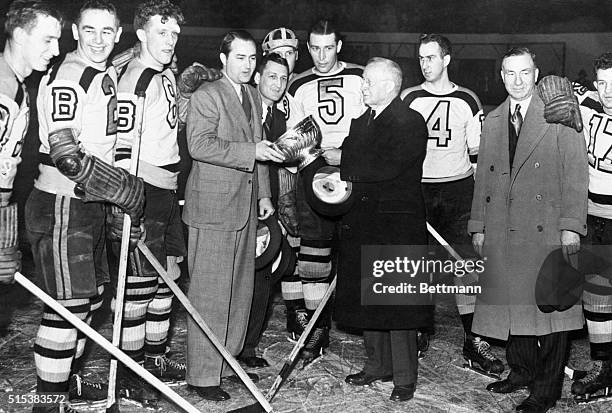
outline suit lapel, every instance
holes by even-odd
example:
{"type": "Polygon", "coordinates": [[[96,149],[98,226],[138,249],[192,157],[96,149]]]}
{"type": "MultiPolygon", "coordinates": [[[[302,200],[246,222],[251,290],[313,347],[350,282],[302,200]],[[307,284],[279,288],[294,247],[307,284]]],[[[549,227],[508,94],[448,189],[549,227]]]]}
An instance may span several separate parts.
{"type": "MultiPolygon", "coordinates": [[[[237,121],[245,132],[246,136],[250,136],[251,128],[248,121],[239,98],[232,84],[228,78],[224,75],[219,81],[223,84],[225,94],[230,97],[231,104],[227,106],[231,116],[231,118],[237,121]]],[[[253,106],[254,104],[251,98],[252,107],[251,105],[251,111],[253,111],[253,106]]]]}
{"type": "MultiPolygon", "coordinates": [[[[513,181],[518,171],[543,137],[546,131],[549,126],[546,122],[543,115],[544,104],[538,95],[535,92],[527,111],[523,125],[521,129],[518,141],[512,169],[513,181]]],[[[508,116],[508,111],[505,115],[508,116]]]]}

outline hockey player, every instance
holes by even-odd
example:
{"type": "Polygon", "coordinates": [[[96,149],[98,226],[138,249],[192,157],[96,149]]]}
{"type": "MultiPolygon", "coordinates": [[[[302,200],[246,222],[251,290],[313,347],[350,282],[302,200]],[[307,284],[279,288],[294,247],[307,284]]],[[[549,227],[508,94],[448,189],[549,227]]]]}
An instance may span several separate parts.
{"type": "MultiPolygon", "coordinates": [[[[174,279],[180,276],[179,262],[186,254],[176,191],[180,156],[177,139],[178,127],[176,96],[177,92],[174,74],[170,68],[181,25],[184,19],[179,7],[165,0],[142,2],[136,8],[133,26],[139,41],[139,55],[120,70],[118,89],[118,137],[114,155],[115,165],[129,170],[134,140],[138,138],[134,120],[138,92],[145,92],[144,113],[139,157],[138,176],[144,178],[146,199],[144,215],[145,243],[174,279]]],[[[127,278],[121,348],[135,360],[160,379],[167,380],[184,380],[186,368],[185,364],[177,362],[166,356],[173,294],[169,288],[144,256],[140,256],[141,269],[139,274],[129,274],[127,278]]],[[[143,400],[153,400],[158,393],[147,387],[136,398],[143,400]]],[[[119,234],[122,226],[115,225],[119,234]]]]}
{"type": "MultiPolygon", "coordinates": [[[[7,37],[3,53],[0,57],[0,230],[3,235],[0,247],[0,284],[11,284],[14,280],[14,274],[21,266],[21,257],[17,243],[17,203],[10,203],[14,181],[18,165],[21,161],[21,152],[29,121],[29,100],[27,91],[23,82],[34,70],[44,71],[52,58],[58,55],[58,41],[61,34],[62,19],[58,12],[43,1],[24,1],[18,0],[11,3],[4,24],[4,30],[7,37]]],[[[5,299],[0,299],[0,306],[4,304],[5,299]]],[[[5,314],[5,310],[0,307],[0,313],[5,314]]]]}
{"type": "MultiPolygon", "coordinates": [[[[427,220],[448,242],[461,252],[463,257],[475,256],[466,230],[471,208],[474,185],[473,177],[480,140],[483,111],[480,101],[472,91],[455,84],[449,79],[448,71],[452,50],[451,42],[445,37],[437,34],[430,34],[419,37],[419,63],[425,80],[422,84],[404,90],[400,96],[413,109],[419,112],[426,121],[429,133],[426,157],[423,166],[422,186],[427,213],[427,220]]],[[[455,298],[465,333],[463,354],[469,366],[479,372],[497,375],[504,370],[503,363],[491,353],[489,344],[480,337],[473,334],[471,328],[475,302],[475,295],[456,294],[455,298]]],[[[426,347],[421,340],[420,351],[424,351],[426,347]]]]}
{"type": "MultiPolygon", "coordinates": [[[[278,199],[277,212],[280,221],[288,232],[287,239],[296,253],[299,249],[299,233],[296,206],[296,198],[297,168],[278,168],[279,195],[278,199]]],[[[307,321],[306,310],[300,277],[299,276],[297,266],[292,274],[285,275],[281,281],[281,293],[286,306],[287,319],[286,321],[287,329],[294,340],[301,334],[307,321]]],[[[262,43],[262,49],[265,57],[271,53],[277,53],[287,61],[289,70],[289,83],[295,76],[294,70],[298,55],[298,40],[293,31],[284,27],[280,27],[269,32],[265,37],[262,43]]],[[[281,101],[273,105],[284,113],[286,121],[298,122],[305,117],[290,94],[284,92],[281,101]]]]}
{"type": "MultiPolygon", "coordinates": [[[[26,227],[41,287],[82,320],[89,322],[94,311],[101,306],[104,284],[109,281],[105,250],[105,201],[117,206],[130,215],[133,222],[139,223],[144,200],[144,182],[123,170],[112,166],[112,152],[117,128],[116,72],[105,63],[121,33],[115,7],[105,0],[91,0],[84,3],[72,27],[72,32],[77,44],[77,50],[69,53],[49,70],[41,80],[37,101],[39,121],[40,153],[39,175],[26,204],[26,227]]],[[[37,372],[37,392],[68,392],[71,369],[78,367],[74,363],[82,356],[86,339],[69,323],[46,306],[37,334],[34,349],[37,372]]],[[[33,411],[58,411],[54,408],[35,407],[33,411]]]]}
{"type": "MultiPolygon", "coordinates": [[[[342,41],[339,33],[329,20],[320,20],[310,29],[308,37],[308,48],[315,67],[296,76],[290,84],[288,93],[294,98],[296,105],[304,116],[312,115],[320,127],[322,134],[321,148],[338,148],[348,134],[351,120],[360,116],[366,110],[362,100],[361,89],[363,67],[341,61],[337,59],[342,47],[342,41]]],[[[332,265],[332,239],[337,221],[323,216],[314,211],[307,203],[304,190],[298,179],[297,192],[297,205],[300,239],[300,251],[298,257],[298,271],[302,282],[305,305],[309,319],[319,304],[328,286],[332,265]]],[[[304,363],[309,363],[321,354],[329,341],[330,316],[324,313],[305,346],[303,354],[304,363]]],[[[291,114],[290,124],[296,123],[291,120],[295,115],[291,114]]]]}
{"type": "MultiPolygon", "coordinates": [[[[574,83],[574,92],[578,100],[587,150],[589,168],[589,178],[587,234],[583,241],[586,246],[591,245],[596,254],[610,257],[612,240],[612,179],[610,175],[612,171],[612,158],[610,154],[612,146],[612,140],[610,132],[612,125],[612,52],[607,52],[594,59],[593,68],[595,78],[594,85],[597,91],[591,91],[578,83],[574,83]]],[[[585,402],[609,396],[612,389],[612,288],[609,281],[611,274],[589,274],[582,297],[590,344],[590,354],[595,366],[583,377],[572,384],[571,391],[579,402],[585,402]]],[[[569,126],[576,127],[575,118],[570,118],[568,122],[561,122],[569,126]]],[[[548,115],[554,114],[554,105],[549,105],[546,110],[548,115]]],[[[569,108],[574,107],[571,99],[566,101],[569,108]]],[[[564,107],[562,103],[558,102],[558,108],[564,107]]],[[[556,120],[547,117],[547,121],[556,120]]]]}
{"type": "MultiPolygon", "coordinates": [[[[180,274],[177,261],[186,254],[176,195],[179,159],[177,137],[178,131],[175,78],[169,66],[171,62],[183,18],[180,8],[167,1],[148,1],[137,6],[134,22],[134,27],[140,43],[140,55],[129,63],[119,75],[118,95],[119,109],[118,143],[115,152],[115,165],[128,169],[136,132],[133,120],[138,90],[145,91],[144,115],[138,173],[145,180],[145,198],[144,225],[146,234],[145,243],[173,276],[177,278],[180,274]]],[[[126,292],[126,323],[122,335],[122,347],[156,376],[163,379],[184,379],[185,365],[171,360],[165,356],[172,299],[172,293],[148,261],[142,257],[142,274],[128,276],[126,292]]]]}

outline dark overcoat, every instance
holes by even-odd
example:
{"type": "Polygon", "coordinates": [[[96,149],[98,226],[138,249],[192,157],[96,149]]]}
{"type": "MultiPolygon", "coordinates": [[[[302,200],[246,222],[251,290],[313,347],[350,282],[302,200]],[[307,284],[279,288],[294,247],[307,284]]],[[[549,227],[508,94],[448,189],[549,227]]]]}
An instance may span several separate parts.
{"type": "Polygon", "coordinates": [[[475,333],[506,340],[509,332],[514,335],[545,335],[555,332],[579,329],[583,327],[582,308],[578,304],[563,312],[542,313],[535,304],[535,285],[539,269],[549,253],[560,246],[561,230],[568,230],[584,235],[586,231],[588,176],[586,150],[583,136],[571,128],[556,124],[547,124],[544,118],[544,105],[540,97],[534,93],[519,135],[512,167],[508,163],[510,98],[486,116],[483,127],[471,214],[467,231],[485,233],[483,254],[486,258],[485,271],[480,277],[483,293],[478,295],[472,329],[475,333]]]}
{"type": "Polygon", "coordinates": [[[432,306],[361,305],[361,246],[366,245],[427,245],[427,237],[424,202],[421,190],[422,166],[426,151],[427,131],[423,118],[397,97],[368,125],[369,111],[352,121],[349,134],[343,143],[340,168],[342,179],[352,182],[355,199],[353,207],[342,219],[338,267],[338,280],[335,304],[335,320],[344,325],[358,328],[392,330],[417,328],[432,325],[433,310],[432,306]]]}

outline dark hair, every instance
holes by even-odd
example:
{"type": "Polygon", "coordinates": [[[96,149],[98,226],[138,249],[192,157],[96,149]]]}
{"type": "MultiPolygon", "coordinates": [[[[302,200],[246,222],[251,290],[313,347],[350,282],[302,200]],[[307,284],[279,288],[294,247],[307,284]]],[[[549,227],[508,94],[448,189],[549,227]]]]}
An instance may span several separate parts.
{"type": "Polygon", "coordinates": [[[327,19],[321,19],[312,25],[308,33],[308,40],[310,39],[310,35],[313,34],[322,35],[326,35],[333,34],[335,38],[337,44],[341,39],[341,35],[336,27],[333,22],[327,19]]]}
{"type": "Polygon", "coordinates": [[[263,71],[269,62],[273,62],[281,65],[285,67],[289,74],[289,66],[287,60],[277,53],[273,52],[267,54],[262,58],[257,67],[257,71],[261,76],[263,73],[263,71]]]}
{"type": "Polygon", "coordinates": [[[452,45],[449,39],[443,35],[437,34],[420,34],[418,46],[419,48],[423,44],[430,43],[434,42],[438,44],[441,50],[442,56],[451,55],[452,53],[452,45]]]}
{"type": "Polygon", "coordinates": [[[151,17],[158,15],[161,16],[161,22],[166,23],[168,19],[173,18],[180,25],[184,24],[184,17],[179,6],[176,5],[167,0],[150,0],[138,4],[135,13],[133,24],[134,30],[143,29],[151,17]]]}
{"type": "Polygon", "coordinates": [[[593,64],[593,73],[595,77],[596,79],[597,77],[597,71],[599,70],[603,70],[612,68],[612,52],[607,52],[594,59],[593,64]]]}
{"type": "Polygon", "coordinates": [[[235,39],[239,39],[245,41],[249,41],[253,43],[257,50],[257,45],[252,35],[248,31],[244,30],[233,30],[226,33],[223,38],[220,47],[220,52],[228,56],[231,50],[231,44],[235,39]]]}
{"type": "Polygon", "coordinates": [[[30,33],[36,24],[37,19],[39,15],[52,17],[59,21],[61,26],[63,19],[59,11],[52,7],[49,3],[42,1],[15,0],[10,5],[4,24],[4,30],[9,39],[12,37],[13,31],[17,28],[21,28],[30,33]]]}
{"type": "Polygon", "coordinates": [[[75,20],[75,24],[78,25],[84,12],[88,10],[100,10],[107,11],[114,16],[116,20],[117,25],[119,27],[120,21],[115,5],[109,1],[105,0],[86,0],[81,7],[75,20]]]}
{"type": "Polygon", "coordinates": [[[512,47],[503,55],[502,60],[502,69],[503,67],[503,62],[506,58],[514,56],[529,55],[534,63],[534,67],[537,67],[536,60],[536,55],[529,48],[525,47],[512,47]]]}

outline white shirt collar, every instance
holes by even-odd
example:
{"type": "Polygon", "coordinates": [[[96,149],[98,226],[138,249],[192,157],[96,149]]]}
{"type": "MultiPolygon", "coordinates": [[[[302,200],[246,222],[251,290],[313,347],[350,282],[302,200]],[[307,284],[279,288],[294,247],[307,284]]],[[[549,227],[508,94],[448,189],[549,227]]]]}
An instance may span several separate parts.
{"type": "Polygon", "coordinates": [[[385,105],[376,107],[371,107],[372,110],[375,110],[375,115],[374,119],[378,118],[383,111],[389,106],[391,102],[390,102],[385,105]]]}
{"type": "Polygon", "coordinates": [[[270,107],[265,103],[263,102],[263,98],[262,101],[262,124],[264,123],[267,116],[268,107],[270,107]]]}
{"type": "Polygon", "coordinates": [[[242,101],[241,84],[238,84],[231,80],[232,79],[228,76],[227,75],[225,71],[222,71],[223,75],[230,83],[234,88],[238,96],[240,102],[242,103],[242,101]]]}

